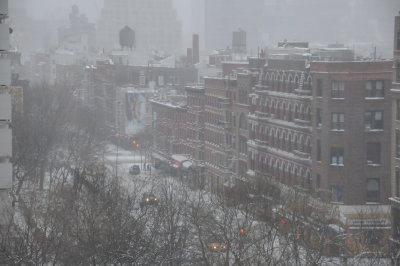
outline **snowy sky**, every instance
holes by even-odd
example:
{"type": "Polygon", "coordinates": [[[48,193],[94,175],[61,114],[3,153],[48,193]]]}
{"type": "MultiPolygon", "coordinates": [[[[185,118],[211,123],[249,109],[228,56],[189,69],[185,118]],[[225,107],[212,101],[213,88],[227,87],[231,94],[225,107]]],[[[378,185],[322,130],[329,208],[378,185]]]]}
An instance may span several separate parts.
{"type": "MultiPolygon", "coordinates": [[[[313,42],[317,40],[323,43],[337,40],[330,40],[332,36],[331,31],[335,31],[340,43],[345,40],[350,43],[367,42],[393,45],[393,18],[400,10],[400,0],[282,0],[264,0],[271,16],[281,16],[282,22],[271,26],[266,18],[265,29],[279,38],[295,39],[303,41],[307,40],[313,42]],[[271,11],[271,7],[279,9],[271,11]],[[283,32],[285,36],[278,35],[283,32]]],[[[96,22],[99,17],[104,0],[8,0],[16,3],[25,1],[30,14],[36,18],[47,18],[67,21],[70,9],[73,4],[78,4],[81,12],[87,15],[90,21],[96,22]]],[[[198,0],[172,0],[177,8],[178,15],[182,22],[183,37],[191,35],[193,25],[191,3],[198,0]]],[[[242,0],[247,1],[251,4],[251,0],[242,0]]]]}

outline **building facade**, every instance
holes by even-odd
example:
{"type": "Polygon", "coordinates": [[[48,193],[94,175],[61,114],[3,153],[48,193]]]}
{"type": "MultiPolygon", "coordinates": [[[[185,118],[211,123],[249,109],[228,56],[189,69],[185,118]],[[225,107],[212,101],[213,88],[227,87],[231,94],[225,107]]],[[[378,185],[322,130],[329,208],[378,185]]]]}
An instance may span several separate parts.
{"type": "MultiPolygon", "coordinates": [[[[8,0],[0,1],[0,52],[2,55],[0,59],[0,203],[0,214],[3,215],[10,202],[8,198],[9,191],[12,187],[12,165],[11,161],[12,155],[12,131],[11,127],[12,119],[12,99],[9,88],[11,84],[11,71],[10,60],[7,56],[6,50],[9,50],[10,45],[9,40],[9,26],[5,21],[8,17],[8,0]]],[[[0,218],[0,223],[3,223],[3,217],[0,218]]]]}
{"type": "Polygon", "coordinates": [[[250,139],[248,143],[249,147],[249,172],[254,176],[262,178],[271,178],[289,186],[299,186],[305,189],[311,189],[311,171],[312,167],[311,154],[311,100],[312,84],[309,66],[306,60],[291,60],[271,59],[263,70],[259,81],[250,96],[252,104],[252,111],[248,117],[249,125],[250,139]]]}
{"type": "Polygon", "coordinates": [[[396,265],[396,263],[400,264],[400,252],[399,254],[400,246],[400,14],[395,17],[394,34],[394,49],[393,80],[391,92],[392,104],[392,132],[391,136],[392,146],[392,154],[391,185],[392,189],[391,193],[392,197],[390,198],[392,215],[392,235],[391,240],[393,255],[393,264],[396,265]]]}
{"type": "Polygon", "coordinates": [[[390,193],[390,135],[391,123],[390,92],[392,73],[392,61],[368,61],[354,62],[312,62],[311,69],[313,80],[312,115],[313,113],[312,128],[312,175],[314,187],[318,190],[331,192],[331,201],[352,205],[372,203],[382,203],[387,204],[390,193]]]}
{"type": "Polygon", "coordinates": [[[168,99],[159,98],[155,98],[150,101],[151,106],[153,139],[152,153],[155,166],[163,165],[174,174],[186,179],[187,183],[192,186],[198,188],[202,188],[205,186],[204,159],[204,88],[201,86],[192,85],[185,88],[186,94],[186,103],[173,101],[172,97],[168,99]]]}

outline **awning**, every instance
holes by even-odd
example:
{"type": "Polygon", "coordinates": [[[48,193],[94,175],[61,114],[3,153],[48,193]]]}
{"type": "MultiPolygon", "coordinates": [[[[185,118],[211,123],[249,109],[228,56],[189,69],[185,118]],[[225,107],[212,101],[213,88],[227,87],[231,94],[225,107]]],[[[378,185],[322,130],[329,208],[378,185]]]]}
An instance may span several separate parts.
{"type": "Polygon", "coordinates": [[[182,166],[184,169],[188,169],[194,164],[192,162],[187,160],[188,161],[184,161],[182,164],[182,166]]]}
{"type": "Polygon", "coordinates": [[[163,156],[156,153],[152,153],[152,157],[159,160],[167,162],[169,160],[163,156]]]}
{"type": "Polygon", "coordinates": [[[172,159],[180,163],[181,163],[188,160],[189,158],[185,155],[177,154],[175,154],[171,156],[172,159]]]}

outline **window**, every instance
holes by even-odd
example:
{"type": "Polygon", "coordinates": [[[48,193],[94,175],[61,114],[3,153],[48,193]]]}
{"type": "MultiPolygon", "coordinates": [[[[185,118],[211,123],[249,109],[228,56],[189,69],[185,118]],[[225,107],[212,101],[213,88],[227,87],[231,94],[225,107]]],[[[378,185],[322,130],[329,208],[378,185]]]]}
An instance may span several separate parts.
{"type": "Polygon", "coordinates": [[[344,149],[341,147],[332,147],[331,150],[331,165],[344,165],[344,149]]]}
{"type": "Polygon", "coordinates": [[[344,82],[340,81],[332,81],[332,85],[331,96],[333,98],[344,98],[344,82]]]}
{"type": "Polygon", "coordinates": [[[317,79],[316,95],[318,97],[322,97],[323,95],[323,93],[322,88],[323,84],[321,79],[317,79]]]}
{"type": "Polygon", "coordinates": [[[398,168],[396,168],[395,175],[396,180],[395,181],[395,192],[396,197],[400,197],[400,169],[398,168]]]}
{"type": "Polygon", "coordinates": [[[244,137],[240,136],[239,139],[239,152],[245,154],[247,154],[247,139],[244,137]]]}
{"type": "Polygon", "coordinates": [[[400,159],[400,132],[397,132],[396,130],[396,134],[395,145],[396,145],[395,150],[395,157],[399,159],[400,159]]]}
{"type": "Polygon", "coordinates": [[[319,108],[317,108],[316,111],[316,127],[318,127],[318,128],[322,126],[322,110],[319,108]]]}
{"type": "Polygon", "coordinates": [[[317,161],[321,161],[321,141],[319,140],[317,140],[317,161]]]}
{"type": "Polygon", "coordinates": [[[321,186],[321,178],[320,174],[317,174],[316,177],[316,187],[318,190],[321,186]]]}
{"type": "Polygon", "coordinates": [[[367,181],[367,190],[366,201],[369,202],[379,202],[380,192],[380,187],[379,178],[368,178],[367,181]]]}
{"type": "Polygon", "coordinates": [[[344,113],[332,113],[331,120],[331,129],[334,130],[343,130],[344,128],[344,113]]]}
{"type": "Polygon", "coordinates": [[[400,118],[400,99],[397,99],[396,102],[396,120],[398,120],[399,122],[400,118]]]}
{"type": "Polygon", "coordinates": [[[399,83],[400,83],[400,62],[398,62],[396,68],[396,82],[399,83]]]}
{"type": "Polygon", "coordinates": [[[371,98],[377,98],[375,97],[383,98],[384,96],[384,82],[382,81],[368,81],[367,80],[365,90],[366,88],[366,96],[364,97],[371,98]]]}
{"type": "Polygon", "coordinates": [[[400,31],[398,31],[397,34],[397,50],[400,50],[400,31]]]}
{"type": "Polygon", "coordinates": [[[333,202],[343,202],[343,195],[344,187],[341,185],[331,185],[332,199],[333,202]]]}
{"type": "Polygon", "coordinates": [[[383,129],[383,111],[367,111],[369,112],[365,112],[365,128],[368,129],[383,129]]]}
{"type": "Polygon", "coordinates": [[[367,155],[366,153],[367,160],[367,164],[380,164],[381,162],[381,144],[378,142],[375,142],[371,143],[367,143],[367,155]]]}

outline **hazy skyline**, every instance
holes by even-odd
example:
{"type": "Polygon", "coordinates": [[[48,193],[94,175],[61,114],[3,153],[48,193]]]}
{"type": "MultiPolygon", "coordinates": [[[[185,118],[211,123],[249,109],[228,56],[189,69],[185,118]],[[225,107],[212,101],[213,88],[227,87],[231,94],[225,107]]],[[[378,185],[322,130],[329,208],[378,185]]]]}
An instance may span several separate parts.
{"type": "MultiPolygon", "coordinates": [[[[265,30],[260,45],[273,45],[277,42],[284,39],[324,44],[335,42],[340,42],[350,46],[363,46],[359,49],[369,50],[374,46],[378,46],[378,52],[387,57],[391,56],[391,51],[393,44],[391,37],[393,30],[393,16],[397,14],[400,9],[400,1],[394,0],[377,1],[373,0],[339,0],[334,2],[325,0],[284,0],[280,1],[272,0],[265,0],[267,12],[262,26],[265,30]]],[[[72,1],[50,0],[14,0],[22,2],[26,1],[29,13],[35,18],[45,18],[67,22],[70,7],[74,4],[78,4],[81,12],[87,15],[90,21],[97,24],[104,0],[88,0],[72,1]]],[[[204,22],[200,21],[194,22],[193,18],[197,19],[202,16],[193,13],[192,2],[203,0],[173,0],[175,4],[179,18],[182,22],[182,47],[188,47],[191,41],[190,37],[192,33],[200,33],[200,42],[204,42],[203,30],[204,22]]]]}

